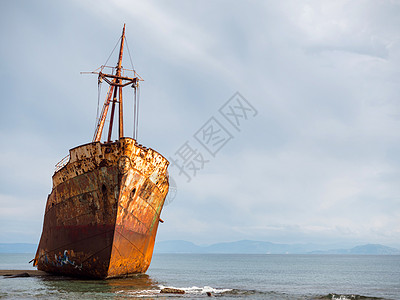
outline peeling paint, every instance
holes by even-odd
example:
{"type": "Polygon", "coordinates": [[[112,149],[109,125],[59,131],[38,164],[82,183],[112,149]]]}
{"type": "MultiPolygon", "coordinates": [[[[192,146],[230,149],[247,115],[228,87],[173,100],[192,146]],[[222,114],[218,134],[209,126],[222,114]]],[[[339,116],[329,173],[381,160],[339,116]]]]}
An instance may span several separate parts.
{"type": "Polygon", "coordinates": [[[138,145],[132,138],[123,138],[113,143],[94,142],[71,149],[69,162],[53,174],[53,189],[47,200],[42,234],[35,260],[38,269],[46,272],[76,276],[99,278],[117,277],[135,273],[141,273],[147,270],[151,261],[160,215],[169,186],[167,169],[169,162],[155,150],[138,145]]]}

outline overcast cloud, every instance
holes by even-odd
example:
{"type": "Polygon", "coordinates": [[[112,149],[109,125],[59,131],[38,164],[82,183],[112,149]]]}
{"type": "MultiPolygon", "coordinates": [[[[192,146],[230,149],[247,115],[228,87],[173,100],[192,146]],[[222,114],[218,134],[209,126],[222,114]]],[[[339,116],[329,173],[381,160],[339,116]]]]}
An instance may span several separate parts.
{"type": "MultiPolygon", "coordinates": [[[[0,123],[0,242],[39,242],[46,199],[51,190],[51,178],[55,165],[72,147],[92,141],[97,103],[97,77],[78,73],[94,70],[105,62],[119,37],[124,23],[129,47],[136,70],[144,79],[141,88],[139,142],[158,151],[166,157],[173,157],[186,140],[210,161],[189,181],[173,166],[170,173],[177,185],[177,196],[162,212],[165,223],[159,226],[158,240],[183,239],[201,244],[248,239],[290,243],[303,242],[342,244],[379,243],[400,247],[400,72],[400,1],[92,1],[3,1],[0,5],[1,108],[0,123]],[[233,137],[213,158],[193,136],[212,116],[222,123],[233,137]],[[217,111],[237,91],[257,110],[257,115],[242,123],[238,132],[217,111]]],[[[127,131],[131,132],[131,122],[127,121],[127,131]]],[[[129,115],[129,102],[124,116],[129,115]]]]}

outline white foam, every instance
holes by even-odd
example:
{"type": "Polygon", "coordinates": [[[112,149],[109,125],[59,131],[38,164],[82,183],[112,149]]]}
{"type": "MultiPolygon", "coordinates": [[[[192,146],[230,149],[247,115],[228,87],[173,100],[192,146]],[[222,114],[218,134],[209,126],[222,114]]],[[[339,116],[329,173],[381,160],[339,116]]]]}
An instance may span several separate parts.
{"type": "Polygon", "coordinates": [[[200,287],[195,286],[189,287],[179,287],[167,286],[159,285],[160,290],[162,290],[164,288],[168,288],[184,290],[186,294],[205,294],[208,292],[216,294],[221,293],[232,291],[232,289],[219,289],[208,286],[200,287]]]}
{"type": "Polygon", "coordinates": [[[160,295],[160,290],[140,290],[136,291],[131,291],[127,292],[123,291],[125,294],[136,298],[152,297],[156,297],[160,295]]]}
{"type": "Polygon", "coordinates": [[[333,294],[331,299],[334,300],[352,300],[356,299],[356,296],[354,295],[337,295],[333,294]]]}
{"type": "Polygon", "coordinates": [[[139,298],[146,297],[154,297],[161,296],[165,297],[172,296],[178,296],[175,294],[160,294],[161,290],[165,288],[177,289],[185,291],[185,294],[194,295],[199,295],[208,293],[214,294],[218,294],[226,292],[232,291],[232,289],[219,289],[208,286],[200,287],[195,286],[189,287],[178,287],[159,285],[158,288],[160,289],[145,290],[129,291],[121,290],[114,292],[117,294],[123,294],[139,298]]]}

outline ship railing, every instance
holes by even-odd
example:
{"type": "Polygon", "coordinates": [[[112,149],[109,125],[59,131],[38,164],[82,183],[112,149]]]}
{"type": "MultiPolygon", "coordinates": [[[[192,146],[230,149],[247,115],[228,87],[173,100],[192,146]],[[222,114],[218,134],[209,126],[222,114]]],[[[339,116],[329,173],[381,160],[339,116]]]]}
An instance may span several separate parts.
{"type": "Polygon", "coordinates": [[[62,168],[68,163],[70,156],[69,154],[66,156],[60,161],[55,165],[55,172],[59,171],[62,168]]]}

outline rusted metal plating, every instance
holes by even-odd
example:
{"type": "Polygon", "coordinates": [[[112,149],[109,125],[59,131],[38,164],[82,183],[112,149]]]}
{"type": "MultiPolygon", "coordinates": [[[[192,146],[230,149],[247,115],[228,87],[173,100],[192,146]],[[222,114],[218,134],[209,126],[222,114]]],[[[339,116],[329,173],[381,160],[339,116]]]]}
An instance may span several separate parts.
{"type": "MultiPolygon", "coordinates": [[[[161,211],[169,188],[167,167],[169,162],[157,152],[137,144],[134,139],[123,137],[123,119],[122,88],[130,84],[136,89],[141,78],[134,72],[134,77],[121,76],[123,48],[125,39],[125,24],[122,35],[118,62],[115,75],[99,72],[99,83],[104,79],[110,86],[96,130],[93,142],[71,149],[69,155],[56,165],[56,171],[53,176],[53,189],[47,200],[42,235],[35,258],[35,265],[41,270],[48,272],[76,276],[98,278],[107,278],[145,272],[150,264],[161,211]],[[111,142],[112,129],[116,102],[119,102],[119,141],[111,142]],[[106,115],[111,101],[112,107],[107,143],[100,143],[106,115]]],[[[135,124],[137,121],[137,115],[135,106],[135,124]]]]}
{"type": "Polygon", "coordinates": [[[168,191],[167,160],[154,150],[137,145],[132,138],[123,138],[116,142],[103,144],[96,142],[70,149],[70,160],[66,165],[53,175],[53,189],[47,200],[43,230],[35,260],[38,269],[53,273],[96,278],[109,278],[144,272],[148,269],[151,259],[161,211],[168,191]]]}

